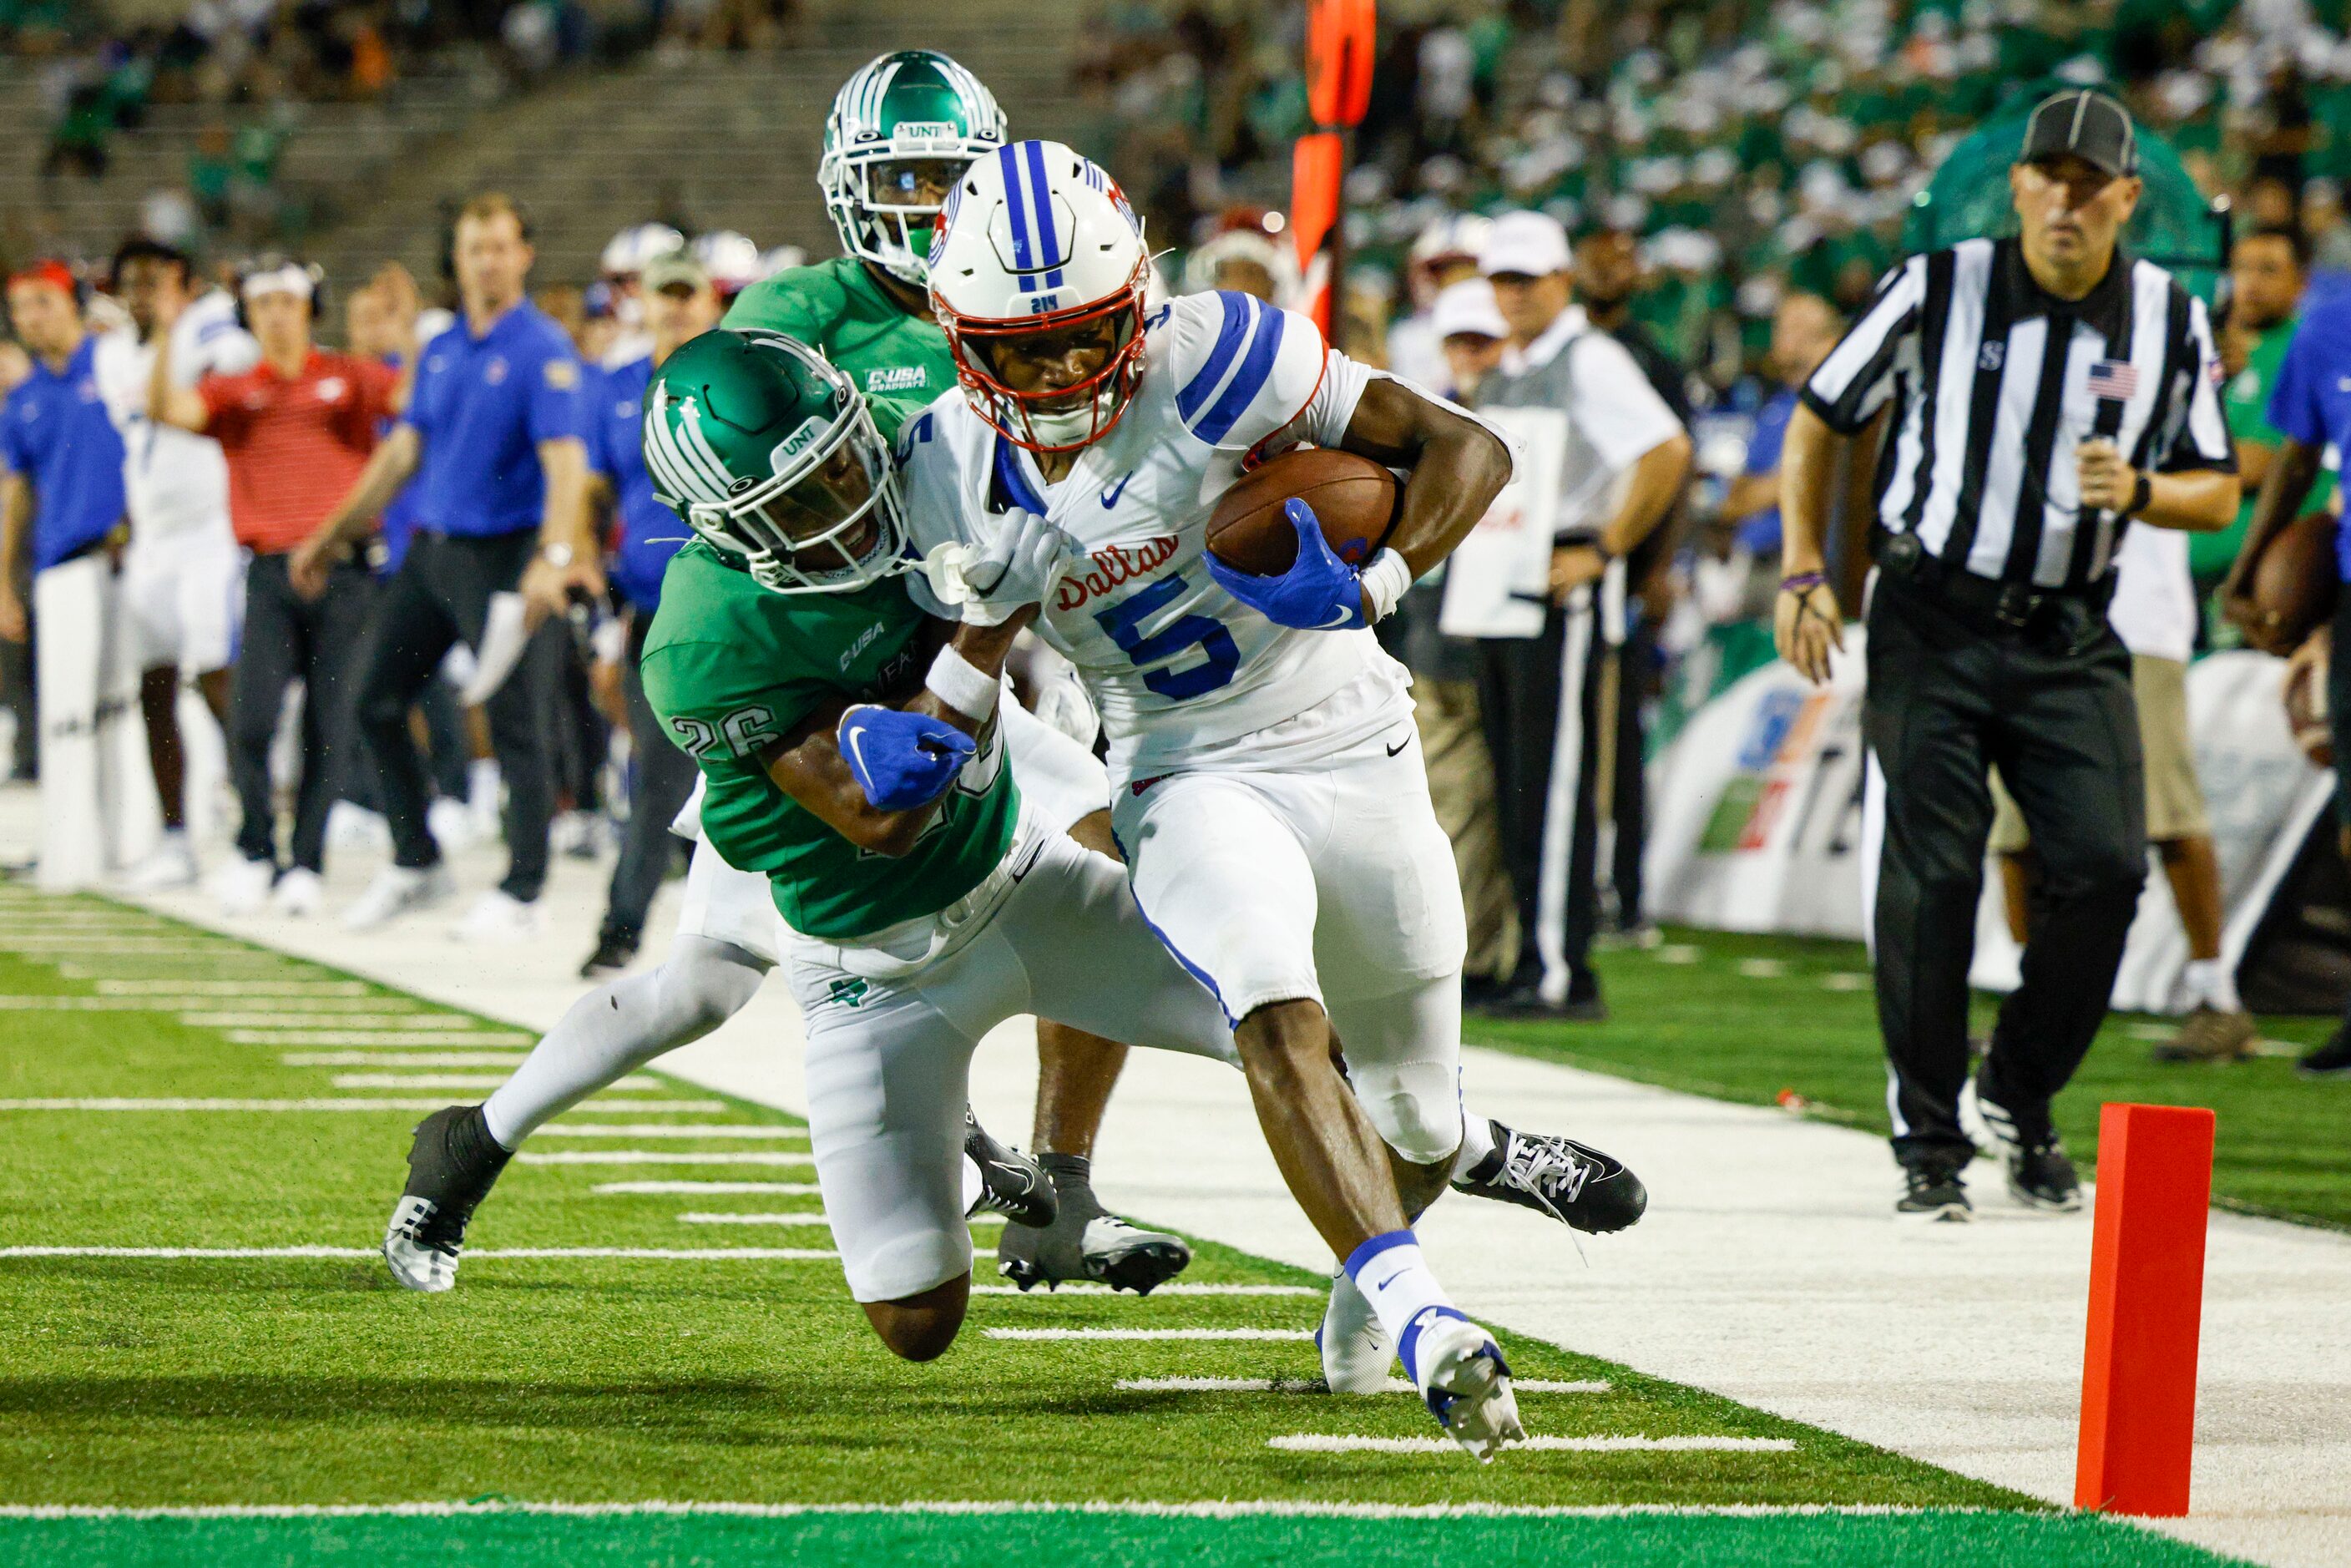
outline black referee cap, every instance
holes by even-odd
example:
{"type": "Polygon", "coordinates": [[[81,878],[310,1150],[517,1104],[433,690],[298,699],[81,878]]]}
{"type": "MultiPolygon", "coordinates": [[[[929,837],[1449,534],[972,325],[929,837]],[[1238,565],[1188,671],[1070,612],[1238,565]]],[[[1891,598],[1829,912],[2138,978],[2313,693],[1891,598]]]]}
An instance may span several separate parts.
{"type": "Polygon", "coordinates": [[[2115,176],[2136,175],[2138,162],[2135,127],[2127,111],[2112,97],[2089,89],[2074,89],[2053,95],[2035,107],[2027,126],[2019,161],[2028,162],[2065,155],[2076,156],[2115,176]]]}

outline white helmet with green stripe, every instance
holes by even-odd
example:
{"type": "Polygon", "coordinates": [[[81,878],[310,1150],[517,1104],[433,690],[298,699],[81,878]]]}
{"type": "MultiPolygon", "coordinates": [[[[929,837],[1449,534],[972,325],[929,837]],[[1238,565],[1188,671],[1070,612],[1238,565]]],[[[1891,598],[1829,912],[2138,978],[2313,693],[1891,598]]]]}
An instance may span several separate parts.
{"type": "Polygon", "coordinates": [[[819,180],[843,249],[918,288],[927,282],[925,263],[941,202],[967,164],[1006,144],[1006,120],[989,90],[970,72],[937,50],[914,49],[883,55],[856,72],[837,94],[827,120],[819,180]]]}
{"type": "Polygon", "coordinates": [[[890,452],[853,382],[814,350],[780,332],[718,329],[691,340],[663,361],[644,394],[643,453],[655,498],[676,512],[703,539],[744,564],[758,584],[778,593],[852,592],[903,570],[907,536],[890,452]]]}

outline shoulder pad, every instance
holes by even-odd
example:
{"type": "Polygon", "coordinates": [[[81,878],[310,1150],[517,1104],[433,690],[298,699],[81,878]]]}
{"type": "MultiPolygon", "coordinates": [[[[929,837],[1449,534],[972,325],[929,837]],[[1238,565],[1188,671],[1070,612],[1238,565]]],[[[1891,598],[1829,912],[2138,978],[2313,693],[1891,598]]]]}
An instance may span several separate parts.
{"type": "Polygon", "coordinates": [[[1167,329],[1174,336],[1165,367],[1175,381],[1176,414],[1187,432],[1211,446],[1247,448],[1296,418],[1314,394],[1322,374],[1325,349],[1320,331],[1309,319],[1235,291],[1220,291],[1176,299],[1167,329]]]}

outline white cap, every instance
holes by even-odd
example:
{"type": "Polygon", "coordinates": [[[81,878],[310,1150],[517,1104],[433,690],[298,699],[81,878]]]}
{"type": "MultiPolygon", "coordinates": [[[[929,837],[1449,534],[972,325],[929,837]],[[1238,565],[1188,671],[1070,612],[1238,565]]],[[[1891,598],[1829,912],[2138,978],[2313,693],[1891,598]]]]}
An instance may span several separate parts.
{"type": "Polygon", "coordinates": [[[1477,334],[1496,339],[1507,338],[1510,332],[1498,307],[1491,284],[1483,277],[1453,283],[1438,293],[1430,310],[1433,329],[1439,340],[1459,334],[1477,334]]]}
{"type": "Polygon", "coordinates": [[[1567,270],[1572,263],[1566,229],[1554,218],[1536,211],[1508,212],[1495,218],[1479,254],[1479,269],[1488,278],[1502,273],[1537,277],[1567,270]]]}

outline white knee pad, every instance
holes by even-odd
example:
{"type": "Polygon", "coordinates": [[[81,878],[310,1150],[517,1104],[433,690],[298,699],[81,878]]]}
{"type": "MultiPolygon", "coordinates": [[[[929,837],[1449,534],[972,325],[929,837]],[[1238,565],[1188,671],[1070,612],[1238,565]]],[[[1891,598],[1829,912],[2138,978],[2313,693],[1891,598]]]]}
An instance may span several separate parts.
{"type": "Polygon", "coordinates": [[[1458,973],[1378,998],[1330,1004],[1331,1019],[1340,1036],[1352,1090],[1384,1141],[1407,1162],[1426,1166],[1452,1156],[1460,1145],[1463,1127],[1459,1098],[1459,988],[1458,973]]]}

